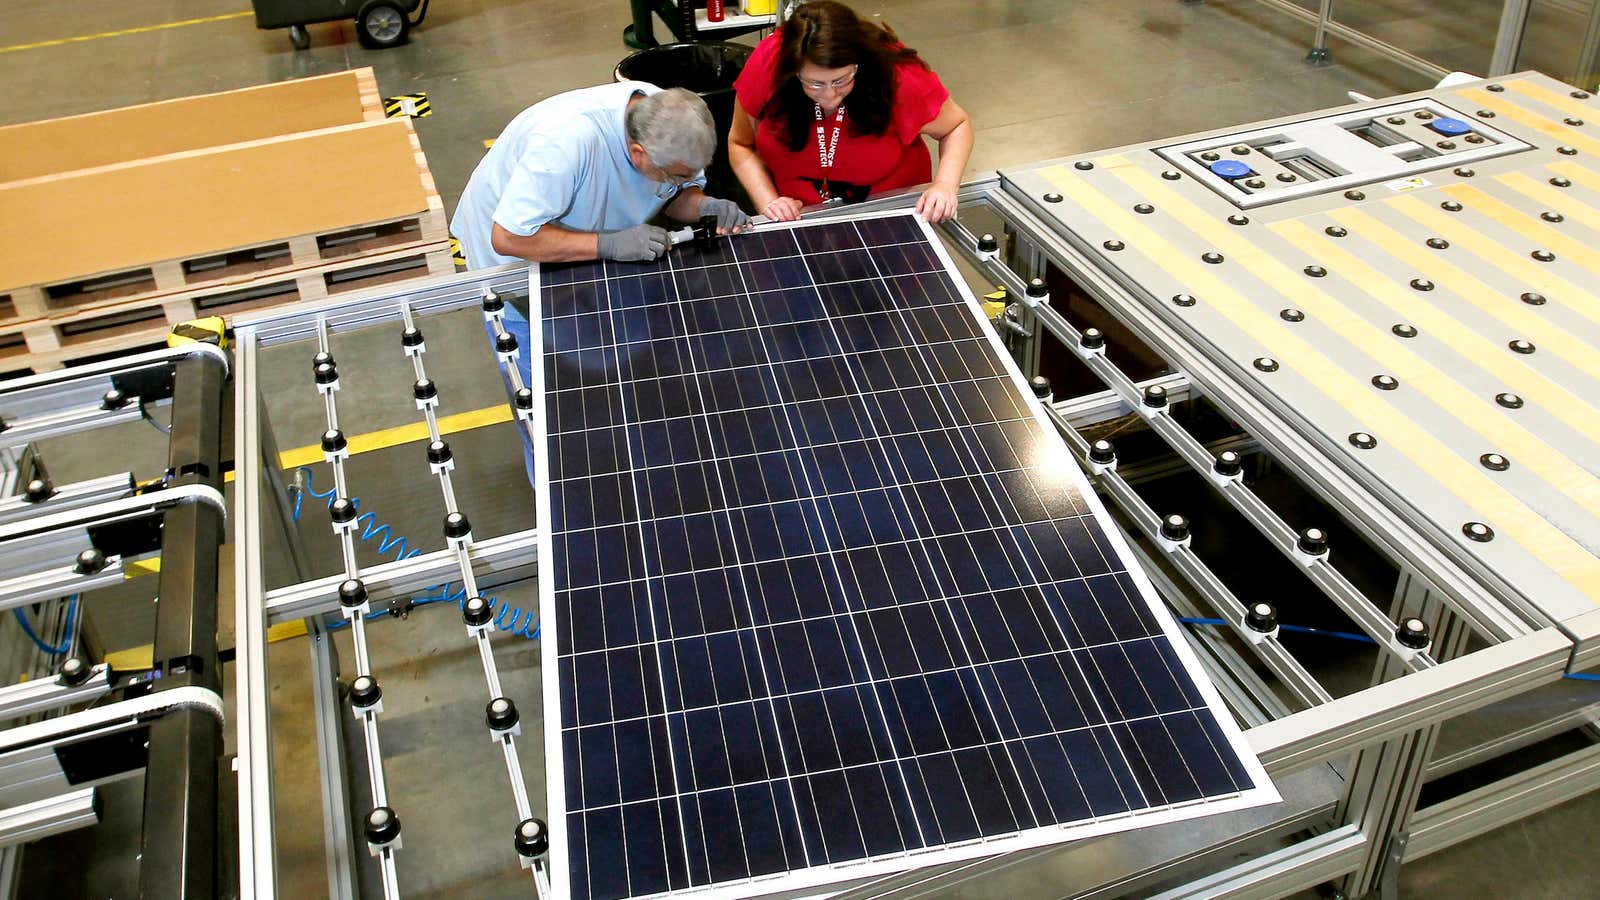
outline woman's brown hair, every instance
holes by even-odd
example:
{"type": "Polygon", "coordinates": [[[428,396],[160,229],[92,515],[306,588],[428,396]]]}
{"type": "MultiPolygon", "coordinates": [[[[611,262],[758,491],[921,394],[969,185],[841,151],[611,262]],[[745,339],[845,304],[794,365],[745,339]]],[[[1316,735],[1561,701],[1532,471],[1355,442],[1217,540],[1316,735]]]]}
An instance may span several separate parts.
{"type": "Polygon", "coordinates": [[[772,94],[760,117],[774,119],[791,152],[805,147],[814,118],[814,101],[806,96],[796,76],[806,62],[829,70],[857,65],[853,88],[849,96],[847,125],[853,134],[881,135],[889,128],[895,99],[895,68],[904,62],[928,68],[914,50],[902,44],[891,28],[863,20],[853,9],[834,0],[810,0],[799,5],[782,26],[772,94]]]}

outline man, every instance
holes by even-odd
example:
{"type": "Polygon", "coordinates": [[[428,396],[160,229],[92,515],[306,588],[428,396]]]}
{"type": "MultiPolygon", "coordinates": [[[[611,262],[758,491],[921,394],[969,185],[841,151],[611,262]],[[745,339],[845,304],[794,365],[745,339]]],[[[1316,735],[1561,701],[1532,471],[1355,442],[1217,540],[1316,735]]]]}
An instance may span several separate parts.
{"type": "Polygon", "coordinates": [[[545,262],[605,259],[642,262],[660,257],[668,248],[667,230],[647,223],[665,207],[666,217],[687,223],[716,214],[719,233],[732,233],[750,221],[733,201],[706,196],[703,171],[717,144],[711,115],[700,97],[683,89],[663,90],[644,82],[623,82],[563,93],[533,105],[511,121],[471,176],[452,221],[452,231],[461,243],[469,268],[478,269],[523,260],[545,262]]]}
{"type": "MultiPolygon", "coordinates": [[[[664,209],[669,218],[690,223],[715,214],[718,233],[733,233],[751,222],[734,202],[705,195],[703,169],[712,157],[717,142],[712,118],[703,101],[692,92],[632,81],[572,91],[541,101],[515,117],[471,175],[450,226],[461,244],[469,269],[480,269],[523,260],[546,262],[591,260],[650,261],[669,249],[668,231],[647,222],[664,209]]],[[[509,306],[505,326],[523,349],[518,361],[524,383],[531,384],[530,330],[524,314],[509,306]]],[[[535,483],[534,450],[524,432],[525,463],[530,484],[535,483]]]]}

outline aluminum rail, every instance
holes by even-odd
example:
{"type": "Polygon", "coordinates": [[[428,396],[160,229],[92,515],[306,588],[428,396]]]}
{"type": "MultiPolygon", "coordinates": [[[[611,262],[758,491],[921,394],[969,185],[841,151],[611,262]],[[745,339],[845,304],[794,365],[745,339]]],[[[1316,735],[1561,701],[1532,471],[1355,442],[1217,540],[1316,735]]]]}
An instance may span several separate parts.
{"type": "MultiPolygon", "coordinates": [[[[355,532],[360,518],[350,490],[345,469],[348,452],[339,424],[337,401],[340,384],[326,324],[319,316],[315,324],[319,350],[313,370],[316,388],[323,398],[327,428],[323,442],[324,457],[333,469],[336,495],[329,511],[341,510],[346,518],[334,515],[332,529],[340,548],[345,577],[339,589],[340,599],[351,603],[341,609],[350,626],[356,661],[356,680],[369,679],[375,691],[379,690],[379,682],[373,673],[366,629],[366,619],[370,607],[355,549],[355,532]],[[337,436],[337,444],[329,445],[330,436],[337,436]]],[[[381,693],[376,694],[374,702],[358,704],[352,691],[352,712],[361,727],[374,812],[386,810],[392,819],[395,815],[389,801],[377,718],[382,709],[381,693]]],[[[394,857],[401,841],[391,840],[370,846],[379,863],[384,896],[390,900],[398,900],[400,890],[394,857]]]]}
{"type": "MultiPolygon", "coordinates": [[[[456,557],[458,575],[465,591],[462,608],[465,619],[471,601],[481,600],[486,618],[495,612],[488,599],[481,595],[469,553],[472,542],[469,520],[459,510],[452,483],[452,472],[456,464],[442,439],[437,419],[437,389],[427,375],[424,359],[426,348],[421,331],[416,328],[410,302],[402,302],[401,311],[405,328],[401,345],[412,362],[416,379],[413,396],[426,421],[431,440],[430,454],[442,450],[443,461],[435,463],[430,455],[430,467],[438,479],[446,514],[446,540],[456,557]],[[465,534],[452,534],[453,526],[465,530],[465,534]]],[[[521,729],[514,702],[503,690],[489,634],[496,626],[487,620],[477,625],[467,619],[467,632],[477,648],[489,697],[487,708],[491,717],[497,708],[510,711],[511,724],[501,729],[490,724],[491,736],[502,751],[519,824],[534,817],[515,741],[521,729]]],[[[491,289],[485,289],[484,300],[499,303],[500,314],[486,311],[486,316],[495,333],[497,353],[501,366],[515,376],[520,388],[520,376],[515,362],[520,352],[515,339],[503,327],[503,303],[491,289]]]]}
{"type": "Polygon", "coordinates": [[[97,824],[100,820],[96,788],[89,787],[57,796],[23,804],[0,811],[0,847],[8,847],[34,841],[57,834],[97,824]]]}

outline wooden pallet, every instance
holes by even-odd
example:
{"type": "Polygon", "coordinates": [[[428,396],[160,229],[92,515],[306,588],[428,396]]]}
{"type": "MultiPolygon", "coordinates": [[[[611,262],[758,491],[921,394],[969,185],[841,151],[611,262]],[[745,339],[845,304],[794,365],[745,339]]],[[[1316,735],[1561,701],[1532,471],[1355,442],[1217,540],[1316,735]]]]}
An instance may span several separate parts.
{"type": "Polygon", "coordinates": [[[0,127],[0,182],[14,181],[253,140],[384,118],[382,99],[371,67],[342,72],[53,119],[0,127]]]}
{"type": "Polygon", "coordinates": [[[451,273],[454,269],[448,242],[433,241],[362,255],[353,255],[334,263],[262,276],[221,289],[209,289],[168,296],[162,303],[132,303],[51,320],[41,320],[0,329],[0,375],[10,376],[80,364],[164,344],[171,326],[203,316],[230,316],[252,310],[323,299],[354,291],[411,279],[451,273]]]}

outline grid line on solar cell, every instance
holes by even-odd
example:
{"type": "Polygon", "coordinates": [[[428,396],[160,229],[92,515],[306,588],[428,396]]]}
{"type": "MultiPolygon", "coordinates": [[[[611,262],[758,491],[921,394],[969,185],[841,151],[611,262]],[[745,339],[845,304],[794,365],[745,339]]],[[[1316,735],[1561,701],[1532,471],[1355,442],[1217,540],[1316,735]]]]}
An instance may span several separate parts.
{"type": "Polygon", "coordinates": [[[552,571],[543,570],[561,705],[550,743],[565,760],[560,828],[572,896],[608,898],[758,882],[790,872],[943,847],[970,856],[972,838],[1023,835],[1058,824],[1095,827],[1144,809],[1203,806],[1260,789],[1173,645],[1069,481],[1051,485],[1038,441],[1049,439],[963,297],[914,221],[891,217],[769,231],[670,256],[658,267],[592,266],[553,271],[545,296],[606,306],[543,324],[547,513],[552,571]]]}

